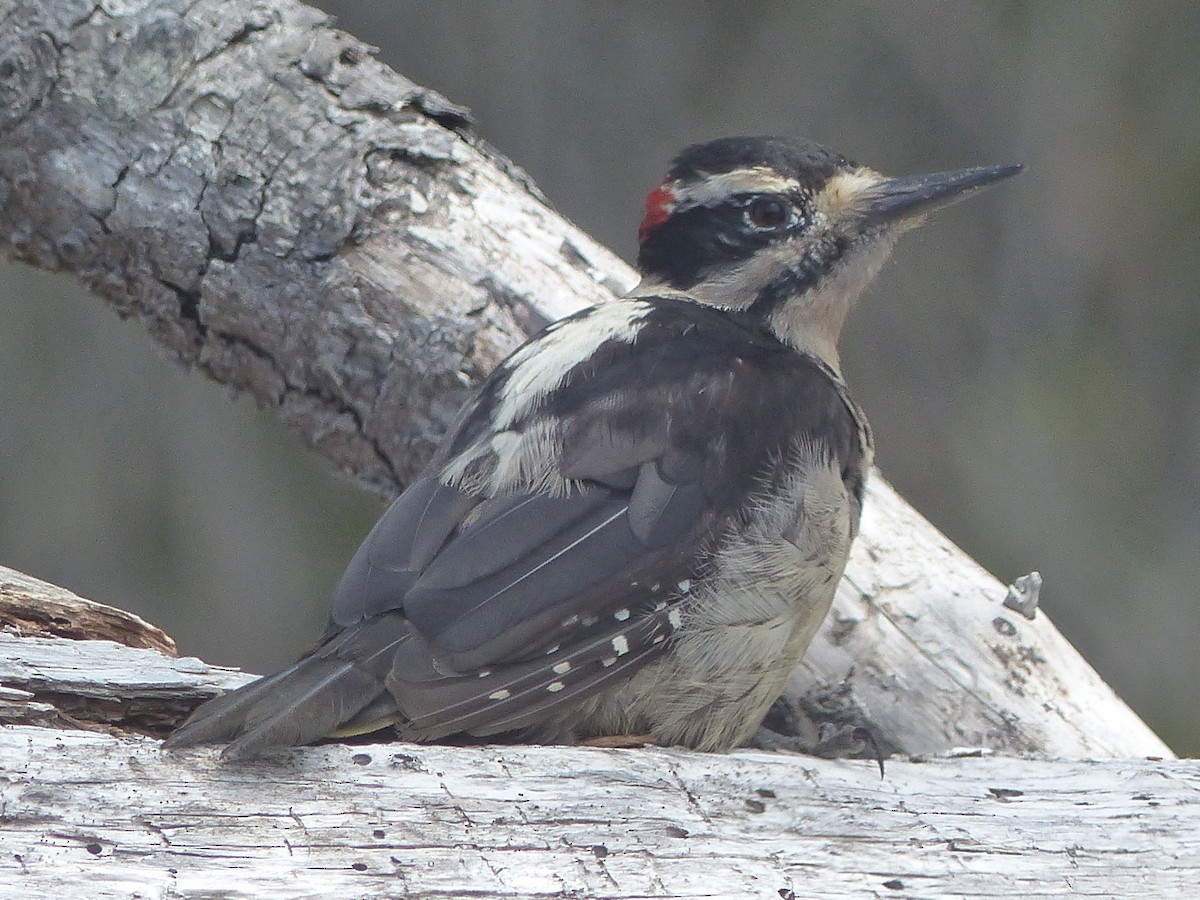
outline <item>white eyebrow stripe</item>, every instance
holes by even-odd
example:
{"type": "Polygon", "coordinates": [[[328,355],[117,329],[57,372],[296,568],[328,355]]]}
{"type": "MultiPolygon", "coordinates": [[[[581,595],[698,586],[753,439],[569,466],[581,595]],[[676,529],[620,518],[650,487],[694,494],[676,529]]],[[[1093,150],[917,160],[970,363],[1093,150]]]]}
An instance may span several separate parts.
{"type": "Polygon", "coordinates": [[[730,172],[707,176],[697,183],[670,186],[676,198],[676,207],[701,205],[710,206],[727,200],[734,195],[744,193],[779,193],[784,194],[803,190],[799,180],[781,175],[773,169],[766,167],[752,167],[734,170],[730,172]]]}

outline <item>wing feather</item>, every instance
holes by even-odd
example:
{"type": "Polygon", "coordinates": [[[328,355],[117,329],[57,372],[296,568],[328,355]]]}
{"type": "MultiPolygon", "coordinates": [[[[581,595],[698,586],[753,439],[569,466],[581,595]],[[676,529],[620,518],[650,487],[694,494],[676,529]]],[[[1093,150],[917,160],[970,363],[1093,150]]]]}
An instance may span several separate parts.
{"type": "Polygon", "coordinates": [[[593,514],[609,500],[612,492],[600,488],[573,491],[569,496],[553,497],[542,494],[519,493],[487,500],[478,507],[472,520],[422,572],[416,586],[418,590],[450,590],[470,587],[517,564],[533,550],[543,546],[588,516],[593,514]]]}
{"type": "MultiPolygon", "coordinates": [[[[468,583],[449,588],[426,584],[424,576],[419,578],[405,597],[404,608],[412,624],[433,644],[452,653],[469,653],[520,623],[561,604],[620,571],[646,552],[628,526],[628,497],[610,496],[606,489],[596,488],[586,492],[600,496],[588,513],[542,540],[530,540],[525,534],[512,534],[509,539],[523,551],[516,562],[468,583]]],[[[528,506],[562,507],[563,498],[540,497],[528,506]]],[[[490,659],[478,659],[476,664],[486,664],[490,659]]]]}
{"type": "Polygon", "coordinates": [[[433,475],[424,475],[416,480],[386,510],[356,552],[334,592],[330,618],[334,627],[347,627],[369,617],[402,608],[404,596],[437,555],[463,520],[481,501],[457,488],[443,484],[433,475]]]}
{"type": "Polygon", "coordinates": [[[572,644],[518,664],[512,664],[463,677],[396,684],[393,691],[404,698],[405,722],[399,727],[403,736],[415,740],[427,740],[453,733],[494,734],[538,724],[557,709],[569,707],[632,673],[658,654],[675,628],[674,605],[660,604],[632,612],[619,622],[610,616],[579,633],[572,644]]]}
{"type": "Polygon", "coordinates": [[[639,475],[632,489],[628,511],[629,526],[635,535],[646,548],[661,547],[677,540],[698,520],[709,499],[700,483],[670,482],[660,476],[657,462],[651,461],[641,464],[639,475]]]}

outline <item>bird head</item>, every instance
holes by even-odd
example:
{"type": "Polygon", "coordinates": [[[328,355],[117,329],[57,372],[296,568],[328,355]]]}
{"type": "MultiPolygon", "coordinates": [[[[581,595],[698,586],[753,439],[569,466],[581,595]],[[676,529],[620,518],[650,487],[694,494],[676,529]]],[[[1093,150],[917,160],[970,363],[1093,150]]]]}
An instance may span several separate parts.
{"type": "Polygon", "coordinates": [[[665,178],[648,196],[640,230],[638,263],[643,279],[634,294],[683,294],[699,302],[746,314],[797,349],[814,354],[837,369],[837,342],[847,313],[886,259],[898,234],[923,222],[927,214],[1022,170],[1020,165],[971,168],[893,179],[809,141],[770,137],[734,137],[690,146],[676,158],[665,178]]]}

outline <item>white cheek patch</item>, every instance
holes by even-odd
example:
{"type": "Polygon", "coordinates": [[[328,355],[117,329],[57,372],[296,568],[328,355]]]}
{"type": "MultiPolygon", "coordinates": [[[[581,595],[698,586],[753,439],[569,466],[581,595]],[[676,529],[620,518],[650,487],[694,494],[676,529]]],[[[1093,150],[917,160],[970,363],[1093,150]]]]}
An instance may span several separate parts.
{"type": "Polygon", "coordinates": [[[702,302],[724,309],[743,310],[753,304],[763,286],[772,282],[790,266],[804,251],[795,239],[790,239],[769,246],[739,263],[716,269],[703,280],[689,289],[689,294],[702,302]]]}
{"type": "Polygon", "coordinates": [[[595,306],[585,317],[552,326],[539,338],[517,351],[503,365],[512,372],[501,392],[494,423],[497,428],[507,428],[527,413],[547,395],[560,386],[568,373],[606,342],[615,340],[631,343],[637,335],[640,323],[650,309],[650,304],[637,300],[622,300],[595,306]]]}

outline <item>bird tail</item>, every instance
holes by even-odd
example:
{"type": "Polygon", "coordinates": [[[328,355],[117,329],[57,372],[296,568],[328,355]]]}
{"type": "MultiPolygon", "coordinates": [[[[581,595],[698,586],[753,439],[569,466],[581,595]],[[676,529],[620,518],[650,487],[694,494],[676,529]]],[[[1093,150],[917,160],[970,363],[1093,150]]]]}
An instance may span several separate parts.
{"type": "Polygon", "coordinates": [[[165,748],[173,749],[208,743],[230,742],[221,755],[227,759],[250,758],[274,747],[301,746],[327,737],[366,733],[396,721],[400,713],[385,685],[398,647],[410,638],[409,627],[399,613],[382,615],[342,632],[309,656],[290,667],[205,702],[163,743],[165,748]]]}

